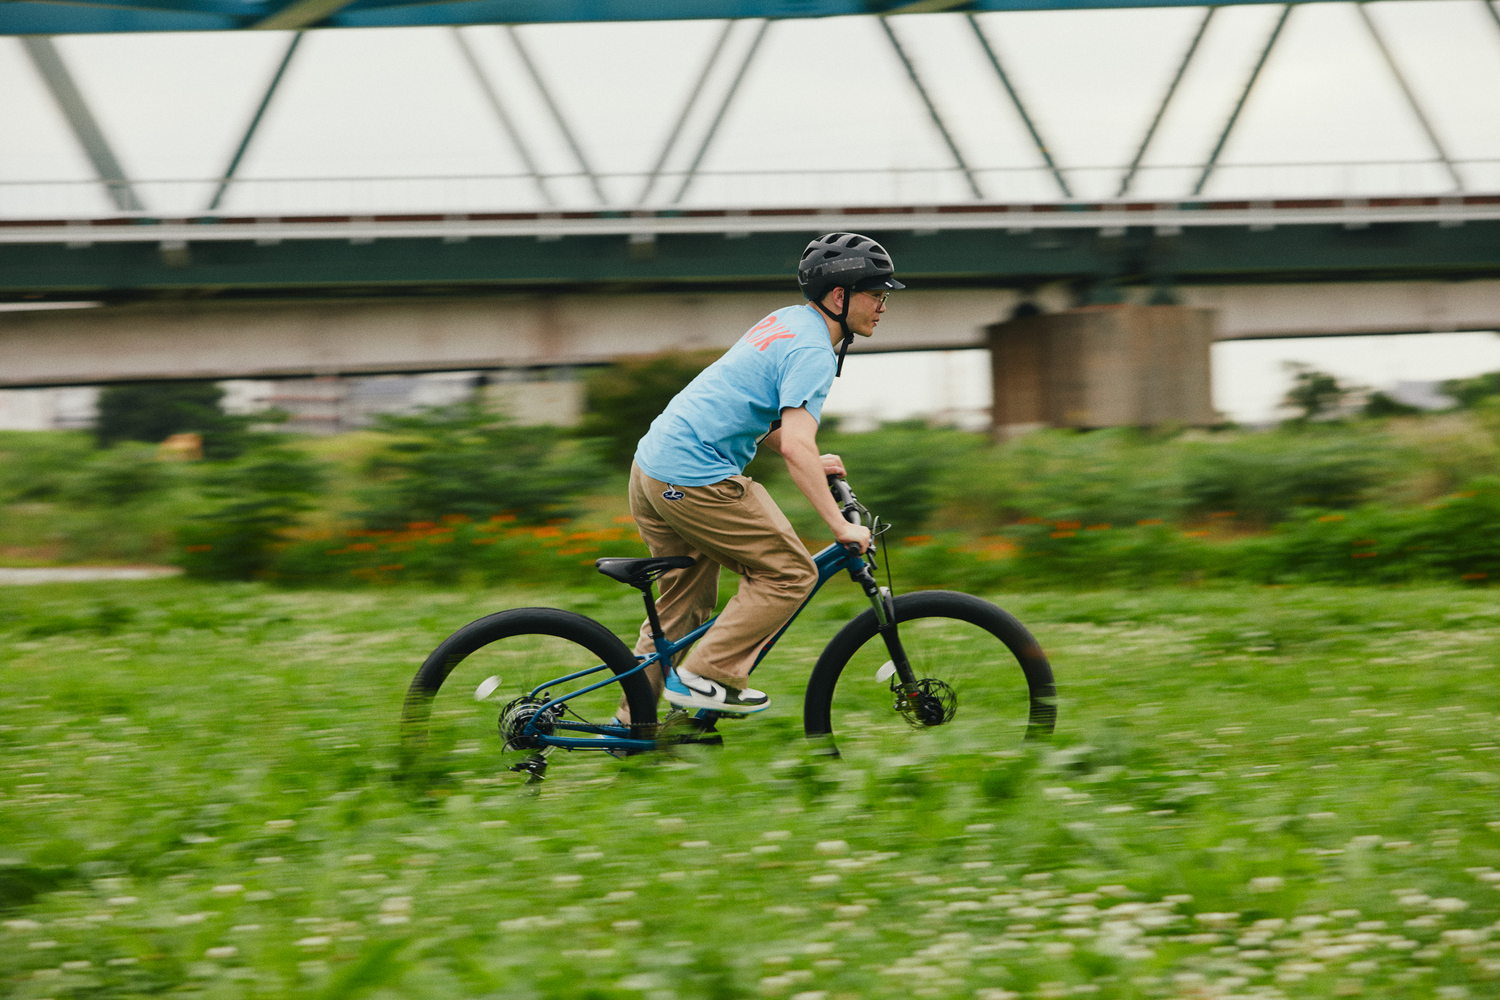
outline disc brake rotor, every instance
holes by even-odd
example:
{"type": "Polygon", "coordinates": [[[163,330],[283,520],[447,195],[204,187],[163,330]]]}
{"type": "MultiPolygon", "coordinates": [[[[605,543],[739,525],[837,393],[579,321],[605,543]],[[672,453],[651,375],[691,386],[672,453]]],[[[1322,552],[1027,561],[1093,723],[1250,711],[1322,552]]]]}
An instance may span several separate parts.
{"type": "Polygon", "coordinates": [[[957,706],[957,696],[952,687],[943,681],[924,677],[911,685],[893,686],[894,708],[914,729],[944,725],[955,717],[957,706]]]}

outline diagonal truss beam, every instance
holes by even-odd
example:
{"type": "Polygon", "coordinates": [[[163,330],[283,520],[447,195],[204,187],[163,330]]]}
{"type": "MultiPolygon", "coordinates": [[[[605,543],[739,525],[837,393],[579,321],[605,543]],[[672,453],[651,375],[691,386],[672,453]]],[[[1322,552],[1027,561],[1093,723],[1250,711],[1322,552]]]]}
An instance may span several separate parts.
{"type": "Polygon", "coordinates": [[[301,32],[295,33],[241,139],[227,166],[206,210],[212,212],[218,209],[234,178],[243,158],[246,154],[303,37],[301,32]]]}
{"type": "Polygon", "coordinates": [[[1237,102],[1228,118],[1216,144],[1207,161],[1191,193],[1195,196],[1200,195],[1216,166],[1219,157],[1285,25],[1292,10],[1293,4],[1284,4],[1281,12],[1251,73],[1237,102]]]}
{"type": "Polygon", "coordinates": [[[679,204],[685,196],[697,174],[698,169],[707,153],[771,25],[771,19],[763,19],[753,39],[743,58],[730,86],[721,101],[717,112],[684,176],[671,204],[679,204]]]}
{"type": "Polygon", "coordinates": [[[1032,139],[1037,150],[1044,160],[1064,198],[1072,198],[1073,194],[1062,172],[1056,164],[1049,150],[1002,65],[975,16],[969,13],[967,19],[995,72],[1032,139]]]}
{"type": "Polygon", "coordinates": [[[354,0],[295,0],[287,6],[252,25],[252,30],[300,30],[324,20],[350,4],[354,0]]]}
{"type": "Polygon", "coordinates": [[[888,18],[880,17],[879,23],[894,50],[904,67],[911,83],[926,107],[932,121],[944,140],[955,162],[964,175],[975,200],[983,200],[983,194],[971,169],[968,165],[925,88],[913,64],[902,47],[891,26],[888,18]]]}
{"type": "Polygon", "coordinates": [[[533,157],[513,119],[482,67],[468,40],[460,28],[452,27],[451,32],[457,46],[476,83],[536,187],[544,205],[552,207],[557,204],[540,173],[533,157]]]}
{"type": "Polygon", "coordinates": [[[1121,199],[1127,195],[1151,142],[1173,99],[1216,11],[1217,7],[1208,7],[1186,51],[1155,115],[1147,129],[1135,155],[1122,178],[1116,197],[1121,199]]]}
{"type": "Polygon", "coordinates": [[[539,92],[555,123],[570,149],[581,170],[587,178],[599,205],[607,205],[608,201],[596,173],[589,163],[581,147],[514,26],[508,24],[503,26],[518,54],[525,69],[539,92]]]}
{"type": "Polygon", "coordinates": [[[126,175],[95,118],[50,37],[33,35],[19,38],[90,162],[116,208],[122,211],[144,211],[145,207],[126,175]]]}
{"type": "Polygon", "coordinates": [[[1356,8],[1385,62],[1393,78],[1405,97],[1409,107],[1425,134],[1433,149],[1442,162],[1452,181],[1455,191],[1464,191],[1464,183],[1453,162],[1430,121],[1422,109],[1414,93],[1368,11],[1365,2],[1356,3],[1356,8]]]}
{"type": "Polygon", "coordinates": [[[726,20],[720,33],[694,85],[690,91],[680,113],[655,162],[645,180],[636,205],[645,204],[681,134],[683,129],[720,57],[734,25],[734,20],[726,20]]]}

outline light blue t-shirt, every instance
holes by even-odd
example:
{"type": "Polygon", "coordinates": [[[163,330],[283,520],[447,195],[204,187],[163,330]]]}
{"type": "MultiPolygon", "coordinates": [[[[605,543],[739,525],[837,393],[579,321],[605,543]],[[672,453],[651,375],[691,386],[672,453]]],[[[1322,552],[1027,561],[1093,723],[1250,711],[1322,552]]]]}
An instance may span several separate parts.
{"type": "Polygon", "coordinates": [[[777,310],[748,331],[726,354],[703,371],[669,403],[639,442],[634,460],[648,476],[675,486],[704,486],[740,473],[755,455],[757,444],[786,407],[804,407],[820,421],[821,407],[835,377],[836,357],[826,323],[812,305],[800,305],[777,310]]]}

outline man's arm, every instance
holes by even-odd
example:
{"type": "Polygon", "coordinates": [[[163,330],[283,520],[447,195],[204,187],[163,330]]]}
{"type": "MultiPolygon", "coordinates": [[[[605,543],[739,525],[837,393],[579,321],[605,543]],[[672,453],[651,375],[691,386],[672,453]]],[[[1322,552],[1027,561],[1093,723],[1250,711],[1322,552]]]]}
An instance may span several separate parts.
{"type": "Polygon", "coordinates": [[[782,455],[791,478],[829,527],[836,541],[846,545],[857,545],[860,552],[866,551],[870,543],[869,528],[846,521],[828,489],[826,475],[843,475],[845,470],[837,455],[820,456],[816,444],[817,420],[803,407],[782,409],[781,426],[763,439],[762,443],[782,455]]]}

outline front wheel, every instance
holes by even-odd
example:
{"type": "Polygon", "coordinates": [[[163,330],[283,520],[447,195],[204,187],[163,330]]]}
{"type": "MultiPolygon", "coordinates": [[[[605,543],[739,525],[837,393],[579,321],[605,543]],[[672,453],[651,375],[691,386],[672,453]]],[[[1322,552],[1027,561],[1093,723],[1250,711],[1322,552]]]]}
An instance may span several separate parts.
{"type": "Polygon", "coordinates": [[[915,710],[891,688],[900,679],[888,676],[890,655],[878,631],[874,609],[865,611],[843,628],[822,652],[809,681],[803,710],[806,736],[826,740],[831,752],[845,756],[873,759],[900,753],[914,728],[931,734],[953,752],[1003,749],[1023,739],[1052,733],[1056,718],[1056,696],[1052,670],[1037,641],[1017,619],[994,604],[966,594],[944,591],[924,591],[896,596],[894,605],[900,640],[922,690],[923,710],[915,710]]]}

